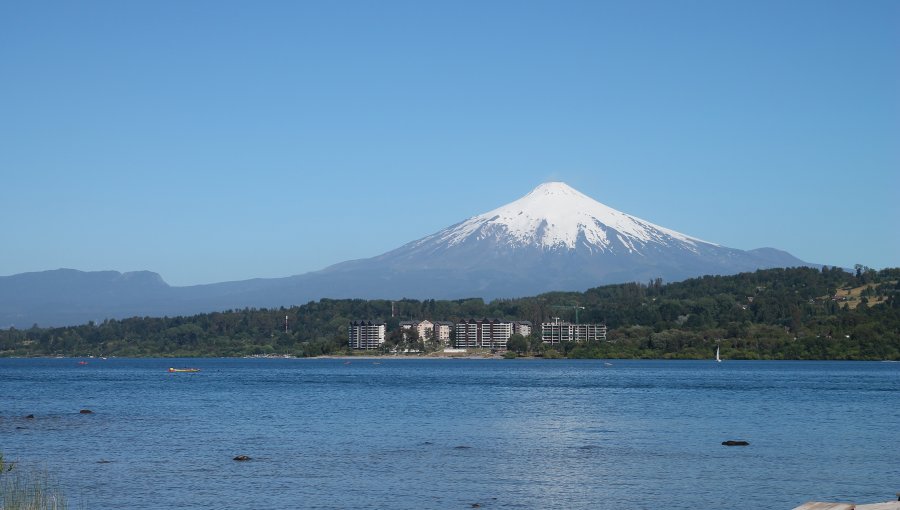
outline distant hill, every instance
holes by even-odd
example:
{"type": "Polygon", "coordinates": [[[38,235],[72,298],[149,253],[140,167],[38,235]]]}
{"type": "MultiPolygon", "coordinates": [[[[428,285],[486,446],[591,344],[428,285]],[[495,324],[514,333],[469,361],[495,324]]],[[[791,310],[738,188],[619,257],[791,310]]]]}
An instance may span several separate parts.
{"type": "Polygon", "coordinates": [[[388,332],[381,353],[410,349],[428,352],[443,350],[443,343],[404,337],[400,334],[401,320],[418,319],[456,321],[476,317],[492,317],[510,320],[527,320],[536,325],[555,317],[572,322],[578,309],[581,323],[605,323],[609,329],[606,341],[552,345],[542,344],[539,326],[525,340],[526,350],[535,355],[583,358],[712,358],[719,347],[724,359],[825,359],[900,360],[900,268],[858,271],[855,275],[838,268],[767,269],[730,276],[710,276],[666,284],[655,282],[607,285],[580,292],[554,292],[535,296],[486,302],[477,298],[457,300],[398,300],[324,299],[295,307],[214,312],[174,318],[131,318],[71,327],[6,330],[0,337],[0,356],[240,356],[260,354],[306,356],[348,353],[348,324],[361,318],[386,322],[388,332]]]}
{"type": "Polygon", "coordinates": [[[602,284],[653,280],[676,281],[701,275],[732,274],[764,268],[815,266],[778,249],[766,248],[747,251],[721,246],[652,223],[608,207],[557,181],[540,185],[521,199],[470,219],[376,257],[339,263],[319,271],[284,278],[258,279],[183,287],[168,286],[158,274],[147,272],[120,273],[111,271],[87,272],[65,269],[0,277],[0,327],[18,327],[67,325],[134,316],[171,316],[240,308],[289,306],[323,298],[450,299],[477,297],[489,299],[530,295],[551,291],[580,291],[602,284]]]}

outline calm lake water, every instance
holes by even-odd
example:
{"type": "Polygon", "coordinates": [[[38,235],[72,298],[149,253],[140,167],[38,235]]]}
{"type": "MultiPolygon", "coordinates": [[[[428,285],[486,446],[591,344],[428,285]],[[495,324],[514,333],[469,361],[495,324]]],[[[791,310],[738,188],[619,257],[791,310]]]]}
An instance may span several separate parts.
{"type": "Polygon", "coordinates": [[[433,509],[498,508],[591,508],[790,509],[808,500],[888,501],[900,487],[900,363],[804,362],[612,361],[466,360],[256,360],[93,359],[81,367],[74,359],[0,359],[0,452],[52,472],[75,504],[91,508],[242,508],[265,509],[312,508],[433,509]],[[724,447],[719,443],[732,438],[750,441],[749,447],[724,447]],[[200,373],[166,373],[169,366],[202,368],[200,373]],[[253,458],[248,463],[231,460],[240,453],[253,458]]]}

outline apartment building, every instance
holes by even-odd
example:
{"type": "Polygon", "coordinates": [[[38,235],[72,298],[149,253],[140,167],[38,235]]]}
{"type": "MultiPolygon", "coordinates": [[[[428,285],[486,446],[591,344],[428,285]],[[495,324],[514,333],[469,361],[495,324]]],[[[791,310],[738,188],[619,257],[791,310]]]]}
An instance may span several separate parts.
{"type": "Polygon", "coordinates": [[[442,344],[440,345],[449,345],[451,338],[451,330],[454,324],[448,321],[435,321],[433,326],[434,338],[442,344]]]}
{"type": "Polygon", "coordinates": [[[367,350],[378,349],[385,341],[386,325],[384,322],[368,321],[351,321],[349,327],[349,347],[352,349],[367,350]]]}
{"type": "Polygon", "coordinates": [[[519,334],[526,337],[530,335],[533,330],[533,324],[529,321],[517,321],[513,323],[513,334],[519,334]]]}
{"type": "Polygon", "coordinates": [[[484,319],[468,319],[455,323],[455,347],[460,348],[481,348],[505,350],[507,341],[513,333],[513,322],[503,320],[482,318],[484,319]]]}
{"type": "Polygon", "coordinates": [[[422,320],[420,321],[402,321],[398,324],[402,330],[407,330],[416,329],[419,339],[423,341],[431,340],[434,336],[434,323],[428,320],[422,320]]]}
{"type": "Polygon", "coordinates": [[[563,342],[574,341],[606,341],[607,328],[605,324],[574,324],[557,321],[541,324],[541,336],[543,343],[556,344],[563,342]]]}

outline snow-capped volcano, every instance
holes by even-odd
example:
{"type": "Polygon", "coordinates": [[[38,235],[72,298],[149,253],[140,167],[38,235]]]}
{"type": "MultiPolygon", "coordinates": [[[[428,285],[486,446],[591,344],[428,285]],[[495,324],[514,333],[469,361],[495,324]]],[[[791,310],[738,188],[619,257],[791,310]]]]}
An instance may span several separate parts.
{"type": "MultiPolygon", "coordinates": [[[[730,274],[762,268],[807,265],[787,253],[771,249],[745,251],[725,247],[663,227],[609,207],[560,182],[543,183],[520,199],[464,221],[374,258],[342,263],[304,277],[328,279],[333,297],[338,297],[336,281],[342,281],[368,296],[440,297],[445,298],[479,296],[489,298],[528,295],[555,290],[582,290],[598,285],[660,278],[671,281],[709,274],[730,274]]],[[[349,288],[340,294],[349,295],[349,288]]]]}
{"type": "Polygon", "coordinates": [[[591,251],[612,252],[623,249],[630,252],[639,251],[642,246],[648,243],[658,243],[668,245],[679,243],[695,247],[698,243],[712,244],[621,212],[594,200],[562,182],[543,183],[523,197],[511,203],[474,217],[422,240],[422,243],[441,242],[451,246],[464,242],[474,236],[480,240],[491,238],[502,239],[512,247],[538,246],[544,249],[569,249],[584,248],[591,251]]]}
{"type": "Polygon", "coordinates": [[[340,263],[319,271],[283,278],[261,279],[188,287],[169,287],[156,275],[123,275],[111,272],[84,273],[65,270],[0,277],[0,324],[26,325],[71,324],[102,318],[141,315],[181,315],[227,309],[282,306],[324,298],[449,299],[479,297],[487,299],[534,295],[549,291],[580,291],[604,284],[652,280],[675,281],[700,275],[731,274],[763,268],[809,265],[787,253],[769,248],[746,251],[724,247],[660,226],[603,205],[561,182],[544,183],[518,200],[372,258],[340,263]]]}

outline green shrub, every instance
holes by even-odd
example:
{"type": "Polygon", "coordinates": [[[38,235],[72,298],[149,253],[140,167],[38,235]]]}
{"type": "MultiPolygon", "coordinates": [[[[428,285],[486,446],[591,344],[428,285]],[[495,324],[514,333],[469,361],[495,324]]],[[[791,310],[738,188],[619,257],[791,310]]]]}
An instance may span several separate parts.
{"type": "Polygon", "coordinates": [[[550,348],[547,349],[543,351],[543,358],[548,359],[557,359],[561,358],[561,356],[559,352],[554,349],[550,348]]]}

